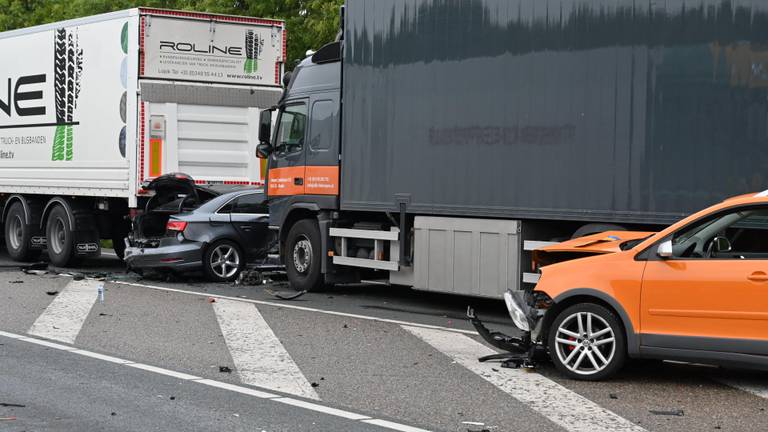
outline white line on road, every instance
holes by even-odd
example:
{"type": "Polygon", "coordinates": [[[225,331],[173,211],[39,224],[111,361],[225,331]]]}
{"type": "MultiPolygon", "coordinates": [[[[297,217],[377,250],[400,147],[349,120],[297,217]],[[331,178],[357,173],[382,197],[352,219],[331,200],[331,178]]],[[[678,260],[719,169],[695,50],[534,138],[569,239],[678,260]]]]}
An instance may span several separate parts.
{"type": "Polygon", "coordinates": [[[488,347],[466,336],[437,330],[415,327],[403,326],[403,328],[468,369],[566,430],[575,432],[622,431],[640,432],[644,429],[547,378],[537,373],[519,369],[507,369],[497,372],[493,370],[493,365],[479,362],[478,357],[496,353],[488,347]]]}
{"type": "Polygon", "coordinates": [[[71,344],[73,344],[98,296],[98,288],[103,282],[92,280],[73,280],[61,291],[30,328],[28,333],[34,335],[71,344]]]}
{"type": "Polygon", "coordinates": [[[238,375],[243,383],[312,399],[319,400],[319,396],[307,380],[282,344],[253,304],[233,300],[219,299],[212,305],[227,346],[233,359],[238,375]]]}
{"type": "Polygon", "coordinates": [[[714,377],[713,379],[717,382],[749,393],[756,396],[766,399],[768,399],[768,387],[761,379],[761,382],[755,382],[755,378],[750,379],[742,378],[728,378],[714,377]]]}
{"type": "Polygon", "coordinates": [[[476,336],[479,334],[474,331],[411,322],[342,312],[326,310],[288,304],[226,296],[222,296],[209,293],[204,293],[165,287],[113,280],[110,280],[110,283],[162,291],[179,293],[204,297],[213,297],[217,299],[225,299],[261,305],[273,306],[279,308],[297,310],[358,319],[386,323],[441,330],[456,333],[476,336]]]}
{"type": "Polygon", "coordinates": [[[98,360],[114,363],[118,365],[131,367],[185,381],[197,383],[262,399],[269,400],[296,407],[310,410],[341,418],[363,422],[398,431],[409,432],[428,432],[430,431],[402,424],[381,419],[377,419],[364,415],[331,407],[260,391],[250,388],[198,377],[183,373],[118,358],[80,349],[73,349],[73,347],[54,343],[22,335],[0,331],[0,336],[28,343],[32,343],[98,360]]]}

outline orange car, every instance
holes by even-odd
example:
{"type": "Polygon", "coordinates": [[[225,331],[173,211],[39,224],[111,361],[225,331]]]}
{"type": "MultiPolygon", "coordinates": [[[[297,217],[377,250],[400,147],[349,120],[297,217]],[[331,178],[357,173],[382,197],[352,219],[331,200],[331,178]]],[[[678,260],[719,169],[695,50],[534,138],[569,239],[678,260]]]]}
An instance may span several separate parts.
{"type": "Polygon", "coordinates": [[[768,368],[768,192],[735,197],[690,216],[660,232],[608,232],[580,238],[537,250],[534,254],[534,263],[541,273],[533,292],[507,293],[505,299],[516,326],[527,333],[522,342],[528,341],[532,346],[546,347],[557,369],[573,379],[598,380],[610,376],[621,368],[627,357],[665,359],[743,367],[768,368]]]}

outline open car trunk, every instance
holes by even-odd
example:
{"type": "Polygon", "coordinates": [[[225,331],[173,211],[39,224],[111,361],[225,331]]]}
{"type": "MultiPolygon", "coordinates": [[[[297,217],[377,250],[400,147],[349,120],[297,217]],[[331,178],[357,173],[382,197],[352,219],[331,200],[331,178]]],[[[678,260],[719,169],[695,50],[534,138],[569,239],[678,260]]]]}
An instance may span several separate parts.
{"type": "Polygon", "coordinates": [[[149,199],[142,213],[134,219],[132,232],[129,238],[131,246],[142,247],[158,247],[160,238],[165,236],[167,223],[170,216],[194,210],[220,193],[197,185],[191,177],[182,173],[171,173],[156,178],[143,184],[142,187],[146,190],[154,192],[153,196],[149,199]]]}

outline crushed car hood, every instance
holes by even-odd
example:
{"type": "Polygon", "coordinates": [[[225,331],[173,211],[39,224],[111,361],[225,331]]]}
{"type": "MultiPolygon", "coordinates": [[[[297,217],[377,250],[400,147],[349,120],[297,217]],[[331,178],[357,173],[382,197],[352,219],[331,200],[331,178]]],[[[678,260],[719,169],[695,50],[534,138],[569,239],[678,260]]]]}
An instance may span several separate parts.
{"type": "Polygon", "coordinates": [[[570,240],[537,249],[533,253],[534,268],[536,268],[564,261],[597,255],[620,252],[623,244],[629,241],[643,239],[655,234],[655,232],[635,231],[607,231],[570,240]]]}

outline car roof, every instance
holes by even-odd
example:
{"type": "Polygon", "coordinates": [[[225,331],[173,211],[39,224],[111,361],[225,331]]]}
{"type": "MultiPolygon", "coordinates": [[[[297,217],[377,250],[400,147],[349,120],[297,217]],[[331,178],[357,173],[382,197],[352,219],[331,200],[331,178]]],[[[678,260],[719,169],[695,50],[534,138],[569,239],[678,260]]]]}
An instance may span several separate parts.
{"type": "Polygon", "coordinates": [[[222,206],[231,200],[238,197],[246,195],[262,195],[264,200],[266,200],[265,192],[261,189],[240,189],[226,193],[225,193],[210,200],[193,211],[198,212],[207,212],[212,213],[218,210],[222,206]]]}

